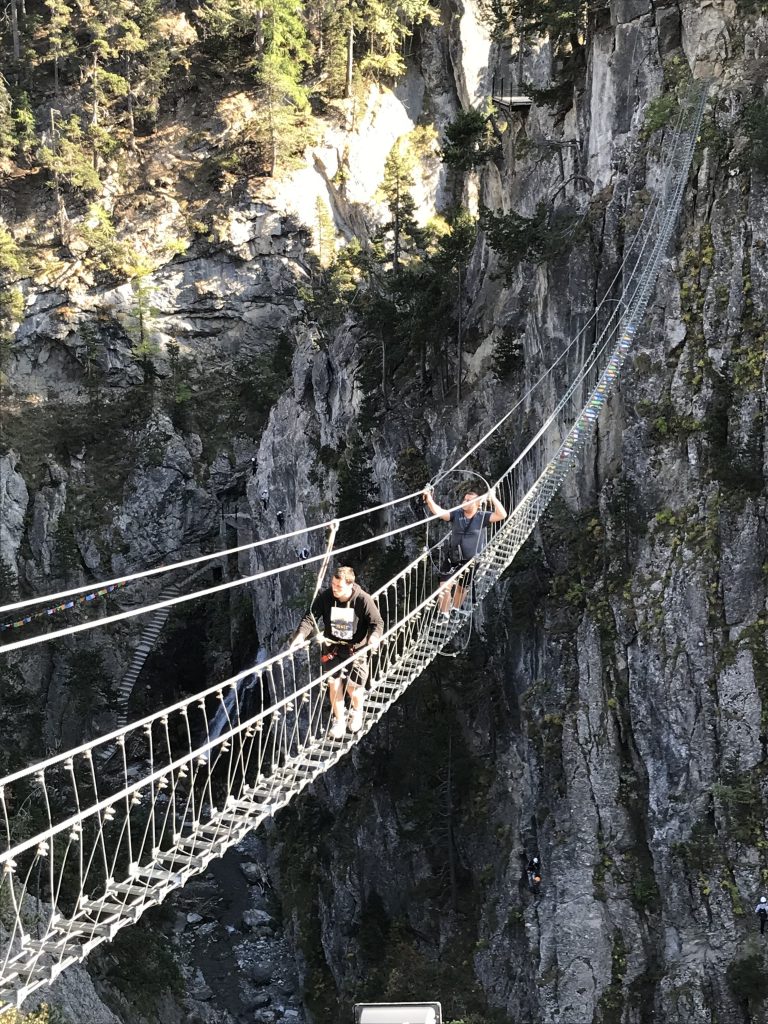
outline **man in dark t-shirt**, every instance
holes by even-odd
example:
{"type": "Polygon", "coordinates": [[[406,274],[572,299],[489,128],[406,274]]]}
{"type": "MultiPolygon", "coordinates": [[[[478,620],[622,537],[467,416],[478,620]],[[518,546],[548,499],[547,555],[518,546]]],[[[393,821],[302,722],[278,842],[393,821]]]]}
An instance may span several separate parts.
{"type": "MultiPolygon", "coordinates": [[[[492,490],[487,494],[493,507],[492,511],[480,511],[480,496],[475,492],[465,493],[460,509],[444,510],[434,500],[430,487],[423,492],[423,498],[432,514],[451,524],[451,533],[447,563],[441,571],[441,578],[447,579],[454,575],[460,567],[470,561],[485,548],[487,541],[487,525],[506,519],[507,512],[492,490]]],[[[441,588],[439,611],[445,618],[449,617],[451,609],[458,612],[464,599],[464,586],[456,584],[452,597],[449,588],[441,588]]]]}
{"type": "MultiPolygon", "coordinates": [[[[291,644],[292,649],[302,646],[310,635],[318,630],[318,618],[323,621],[321,659],[325,670],[330,670],[348,659],[354,652],[377,648],[383,631],[383,620],[373,599],[356,583],[354,570],[348,566],[341,566],[335,571],[329,588],[320,592],[301,621],[291,644]]],[[[330,730],[331,738],[342,739],[346,729],[345,688],[350,697],[349,731],[353,733],[359,732],[363,723],[363,707],[368,670],[368,650],[343,668],[329,680],[329,694],[334,721],[330,730]]]]}
{"type": "Polygon", "coordinates": [[[450,543],[452,559],[457,565],[464,564],[485,548],[487,544],[487,534],[486,527],[492,520],[492,512],[485,510],[480,510],[469,516],[465,515],[464,508],[452,510],[449,514],[451,527],[451,534],[450,543]]]}

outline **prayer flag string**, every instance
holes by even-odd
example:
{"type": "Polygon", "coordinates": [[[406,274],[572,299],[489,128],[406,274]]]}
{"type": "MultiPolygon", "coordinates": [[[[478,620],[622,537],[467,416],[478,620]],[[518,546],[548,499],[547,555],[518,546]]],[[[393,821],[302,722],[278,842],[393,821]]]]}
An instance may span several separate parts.
{"type": "Polygon", "coordinates": [[[94,601],[97,598],[102,597],[127,585],[125,582],[121,582],[101,588],[94,591],[24,616],[16,621],[0,623],[0,632],[12,629],[18,629],[36,620],[52,616],[63,611],[69,610],[79,605],[94,601]]]}

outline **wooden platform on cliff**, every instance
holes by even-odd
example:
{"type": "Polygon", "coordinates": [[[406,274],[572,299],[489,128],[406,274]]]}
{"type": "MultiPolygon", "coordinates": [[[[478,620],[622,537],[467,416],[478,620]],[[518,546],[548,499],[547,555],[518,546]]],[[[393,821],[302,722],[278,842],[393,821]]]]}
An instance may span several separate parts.
{"type": "Polygon", "coordinates": [[[500,94],[492,95],[492,101],[495,106],[508,112],[527,113],[532,105],[532,99],[524,95],[511,95],[505,96],[500,94]]]}

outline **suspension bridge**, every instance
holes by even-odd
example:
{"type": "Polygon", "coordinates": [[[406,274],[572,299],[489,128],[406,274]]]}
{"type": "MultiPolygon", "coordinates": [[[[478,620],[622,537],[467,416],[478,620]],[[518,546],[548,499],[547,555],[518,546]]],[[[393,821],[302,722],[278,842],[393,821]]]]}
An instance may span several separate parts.
{"type": "MultiPolygon", "coordinates": [[[[33,993],[172,893],[288,802],[349,752],[447,645],[462,623],[440,615],[433,579],[433,553],[426,549],[374,594],[385,623],[383,637],[371,660],[370,686],[362,732],[334,741],[326,692],[328,679],[311,647],[285,651],[190,698],[0,780],[0,1012],[20,1005],[33,993]],[[248,709],[251,694],[269,694],[269,705],[252,714],[248,709]]],[[[454,582],[466,585],[474,606],[483,600],[519,551],[583,450],[612,391],[643,318],[675,227],[707,98],[707,85],[697,84],[667,135],[654,195],[600,308],[605,316],[591,343],[567,347],[578,354],[550,414],[493,487],[509,515],[492,528],[486,549],[454,575],[454,582]]],[[[138,613],[151,611],[291,568],[307,568],[305,560],[187,595],[165,591],[156,604],[2,646],[0,653],[138,613]]],[[[455,463],[456,467],[501,426],[497,424],[455,463]]],[[[128,577],[102,586],[124,585],[128,577]]],[[[205,561],[205,555],[178,565],[205,561]]]]}

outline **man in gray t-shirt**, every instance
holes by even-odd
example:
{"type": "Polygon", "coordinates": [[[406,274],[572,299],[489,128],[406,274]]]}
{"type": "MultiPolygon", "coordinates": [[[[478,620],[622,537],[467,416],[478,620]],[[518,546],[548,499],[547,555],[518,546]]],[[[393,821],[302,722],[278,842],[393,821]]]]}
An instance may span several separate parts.
{"type": "MultiPolygon", "coordinates": [[[[450,547],[447,570],[444,575],[447,578],[453,575],[459,567],[472,559],[483,550],[487,542],[487,525],[506,519],[507,512],[492,490],[487,495],[493,507],[493,511],[480,511],[481,498],[476,492],[469,492],[465,494],[460,508],[449,510],[442,509],[434,500],[431,489],[427,488],[423,493],[423,497],[431,513],[451,524],[450,547]]],[[[464,598],[464,586],[457,584],[451,597],[450,589],[442,588],[439,601],[439,611],[445,618],[449,617],[452,608],[456,611],[460,608],[464,598]]]]}
{"type": "Polygon", "coordinates": [[[465,513],[463,508],[451,510],[450,515],[451,530],[450,549],[450,561],[458,566],[468,561],[483,550],[487,543],[487,533],[486,528],[492,517],[492,512],[485,510],[479,510],[469,517],[465,513]]]}

